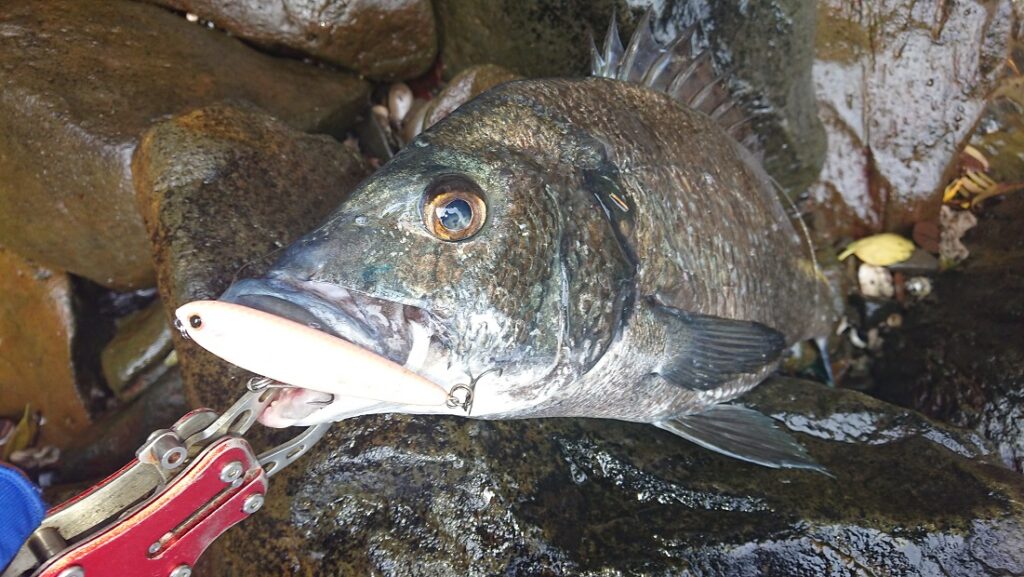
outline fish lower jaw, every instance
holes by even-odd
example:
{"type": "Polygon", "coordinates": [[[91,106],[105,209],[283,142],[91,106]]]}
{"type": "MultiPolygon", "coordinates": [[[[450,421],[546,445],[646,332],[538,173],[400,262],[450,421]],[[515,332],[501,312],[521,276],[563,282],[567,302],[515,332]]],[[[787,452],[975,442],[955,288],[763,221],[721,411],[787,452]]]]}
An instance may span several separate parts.
{"type": "Polygon", "coordinates": [[[276,428],[295,426],[310,426],[327,422],[335,422],[366,415],[388,413],[465,415],[460,409],[443,406],[427,406],[407,405],[365,398],[327,394],[307,389],[287,388],[277,396],[259,417],[259,421],[264,425],[276,428]]]}

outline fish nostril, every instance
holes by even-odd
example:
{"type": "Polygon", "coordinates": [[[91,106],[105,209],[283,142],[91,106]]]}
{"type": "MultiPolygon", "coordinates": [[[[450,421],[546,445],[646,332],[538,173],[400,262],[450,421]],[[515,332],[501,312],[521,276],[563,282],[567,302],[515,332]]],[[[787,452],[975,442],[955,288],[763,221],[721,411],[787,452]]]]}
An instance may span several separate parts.
{"type": "Polygon", "coordinates": [[[301,240],[283,253],[268,273],[269,278],[278,278],[290,281],[306,281],[315,280],[324,268],[324,263],[331,261],[331,249],[329,243],[322,237],[313,235],[301,240]]]}

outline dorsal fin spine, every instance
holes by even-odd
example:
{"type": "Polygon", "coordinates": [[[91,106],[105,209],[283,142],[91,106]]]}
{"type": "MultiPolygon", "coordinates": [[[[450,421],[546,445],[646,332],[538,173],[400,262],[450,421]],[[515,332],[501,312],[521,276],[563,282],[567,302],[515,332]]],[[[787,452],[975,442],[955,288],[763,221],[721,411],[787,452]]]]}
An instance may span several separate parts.
{"type": "Polygon", "coordinates": [[[641,83],[646,86],[653,87],[654,83],[663,71],[668,65],[672,57],[671,52],[666,52],[658,57],[654,64],[645,74],[641,83]]]}
{"type": "Polygon", "coordinates": [[[654,87],[656,82],[671,62],[674,56],[674,52],[678,44],[684,39],[679,39],[671,48],[659,56],[653,65],[648,69],[643,78],[642,84],[649,87],[654,87]]]}
{"type": "MultiPolygon", "coordinates": [[[[687,104],[692,108],[699,109],[701,105],[708,97],[711,93],[722,81],[722,77],[716,77],[714,80],[707,84],[696,93],[687,104]]],[[[715,106],[718,108],[728,100],[724,100],[715,106]]]]}
{"type": "Polygon", "coordinates": [[[592,34],[590,37],[591,59],[591,74],[595,76],[600,76],[600,72],[604,66],[604,61],[601,53],[597,47],[597,45],[592,34]]]}
{"type": "Polygon", "coordinates": [[[634,68],[636,59],[640,46],[642,35],[641,30],[650,30],[650,21],[651,11],[647,10],[638,25],[637,32],[633,34],[626,49],[619,73],[619,80],[628,80],[633,68],[634,68]]]}
{"type": "Polygon", "coordinates": [[[717,121],[718,120],[727,113],[732,110],[735,105],[735,101],[730,99],[724,101],[709,114],[712,119],[717,121]]]}
{"type": "Polygon", "coordinates": [[[623,50],[618,30],[617,19],[613,12],[611,23],[605,41],[605,46],[603,60],[604,76],[610,73],[614,75],[614,71],[617,70],[623,50]]]}
{"type": "Polygon", "coordinates": [[[700,28],[697,24],[688,26],[668,45],[660,43],[653,35],[653,11],[648,9],[639,22],[636,30],[624,48],[619,36],[617,19],[614,13],[602,48],[591,41],[592,64],[591,69],[594,76],[634,82],[664,93],[683,104],[707,114],[739,142],[751,143],[751,136],[748,112],[737,106],[724,77],[715,70],[715,64],[708,49],[694,50],[694,40],[700,28]]]}
{"type": "Polygon", "coordinates": [[[693,78],[698,68],[710,65],[711,58],[709,52],[703,51],[694,58],[685,69],[681,71],[673,80],[666,92],[678,100],[682,100],[688,90],[693,89],[689,85],[690,78],[693,78]]]}

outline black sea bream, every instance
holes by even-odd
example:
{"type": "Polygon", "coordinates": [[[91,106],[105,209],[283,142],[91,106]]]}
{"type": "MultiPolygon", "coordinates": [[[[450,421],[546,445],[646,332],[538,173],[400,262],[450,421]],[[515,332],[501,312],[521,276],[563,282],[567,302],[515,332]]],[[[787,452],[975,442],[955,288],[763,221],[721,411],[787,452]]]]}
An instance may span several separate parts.
{"type": "Polygon", "coordinates": [[[486,92],[422,134],[363,184],[322,225],[288,248],[266,277],[236,282],[222,298],[302,322],[372,350],[453,392],[452,406],[432,408],[295,390],[272,408],[276,424],[306,424],[382,412],[458,414],[474,418],[593,417],[650,423],[716,451],[768,466],[816,467],[799,445],[761,413],[728,402],[757,385],[774,369],[789,344],[825,333],[832,317],[831,298],[802,229],[792,224],[783,201],[753,155],[734,138],[745,116],[713,73],[707,53],[692,50],[692,33],[668,48],[654,41],[646,17],[628,47],[623,48],[613,27],[603,51],[595,51],[594,78],[513,81],[486,92]]]}

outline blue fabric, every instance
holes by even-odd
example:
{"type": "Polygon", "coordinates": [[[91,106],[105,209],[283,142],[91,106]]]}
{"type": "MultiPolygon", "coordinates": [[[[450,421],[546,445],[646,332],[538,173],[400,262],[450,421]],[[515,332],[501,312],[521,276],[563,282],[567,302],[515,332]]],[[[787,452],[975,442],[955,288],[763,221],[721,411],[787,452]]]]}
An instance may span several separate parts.
{"type": "Polygon", "coordinates": [[[40,524],[45,514],[45,508],[39,490],[18,471],[0,464],[0,570],[8,565],[27,538],[40,524]]]}

